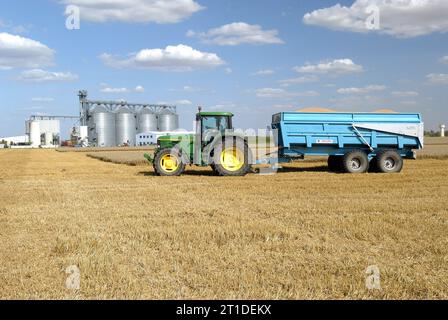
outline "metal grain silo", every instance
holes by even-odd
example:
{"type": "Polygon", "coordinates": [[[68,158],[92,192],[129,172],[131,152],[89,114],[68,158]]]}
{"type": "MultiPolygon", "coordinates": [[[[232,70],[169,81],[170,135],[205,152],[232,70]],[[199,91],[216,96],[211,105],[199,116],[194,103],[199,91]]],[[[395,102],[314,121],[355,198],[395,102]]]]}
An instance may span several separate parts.
{"type": "Polygon", "coordinates": [[[145,133],[155,131],[159,130],[158,129],[158,122],[157,115],[151,110],[147,108],[143,108],[139,113],[137,116],[138,128],[138,133],[145,133]]]}
{"type": "Polygon", "coordinates": [[[173,131],[179,128],[179,116],[176,114],[168,110],[163,110],[165,111],[160,112],[158,116],[158,123],[159,131],[173,131]]]}
{"type": "Polygon", "coordinates": [[[91,118],[89,120],[89,142],[93,145],[99,147],[114,147],[117,145],[116,140],[115,131],[116,133],[115,114],[110,111],[104,106],[97,105],[92,109],[90,111],[91,118]]]}
{"type": "Polygon", "coordinates": [[[137,127],[136,115],[127,107],[122,107],[117,110],[116,117],[116,141],[117,145],[122,145],[126,144],[131,146],[135,146],[136,141],[137,127]]]}

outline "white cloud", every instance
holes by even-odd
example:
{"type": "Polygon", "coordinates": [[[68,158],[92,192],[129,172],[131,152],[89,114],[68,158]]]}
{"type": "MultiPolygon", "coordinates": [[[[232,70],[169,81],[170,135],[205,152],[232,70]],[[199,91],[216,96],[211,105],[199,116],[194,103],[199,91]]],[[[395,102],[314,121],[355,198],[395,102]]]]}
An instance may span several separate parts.
{"type": "Polygon", "coordinates": [[[203,88],[187,85],[186,85],[180,89],[169,89],[169,91],[174,92],[179,92],[194,93],[203,92],[208,90],[203,88]]]}
{"type": "Polygon", "coordinates": [[[187,99],[183,100],[179,100],[175,101],[175,103],[173,104],[178,105],[192,105],[192,102],[190,100],[186,100],[187,99]]]}
{"type": "Polygon", "coordinates": [[[19,36],[13,35],[6,33],[0,33],[0,69],[27,68],[39,68],[53,65],[54,51],[45,45],[37,41],[19,36]]]}
{"type": "Polygon", "coordinates": [[[440,59],[440,62],[443,64],[447,64],[448,66],[448,55],[443,57],[440,59]]]}
{"type": "Polygon", "coordinates": [[[104,54],[100,56],[105,65],[110,67],[117,68],[155,69],[167,71],[176,71],[180,72],[185,71],[191,71],[199,69],[219,67],[225,63],[218,55],[214,53],[202,52],[185,45],[178,45],[176,46],[168,46],[164,49],[144,49],[135,54],[131,55],[129,58],[121,59],[110,54],[104,54]]]}
{"type": "Polygon", "coordinates": [[[252,74],[255,76],[264,76],[271,75],[275,74],[275,71],[271,69],[262,69],[264,70],[260,70],[252,74]]]}
{"type": "Polygon", "coordinates": [[[230,74],[234,73],[232,72],[234,71],[230,68],[225,68],[224,72],[229,75],[230,74]]]}
{"type": "Polygon", "coordinates": [[[319,96],[319,93],[315,91],[309,91],[296,93],[294,92],[289,92],[283,89],[273,88],[261,88],[263,89],[259,89],[255,90],[256,96],[260,98],[283,98],[304,97],[314,97],[319,96]]]}
{"type": "Polygon", "coordinates": [[[37,97],[30,99],[34,102],[52,102],[56,99],[52,98],[40,97],[37,97]]]}
{"type": "Polygon", "coordinates": [[[430,84],[439,85],[448,85],[448,74],[430,74],[426,76],[427,79],[430,84]]]}
{"type": "Polygon", "coordinates": [[[142,86],[138,86],[133,89],[125,88],[127,87],[115,88],[111,87],[104,83],[101,84],[102,87],[100,91],[103,93],[116,94],[130,93],[132,92],[139,93],[143,93],[145,92],[145,88],[142,86]]]}
{"type": "Polygon", "coordinates": [[[161,101],[157,102],[157,104],[162,105],[181,105],[185,106],[188,105],[192,105],[192,102],[189,100],[178,100],[173,102],[161,101]]]}
{"type": "Polygon", "coordinates": [[[204,90],[204,89],[196,87],[188,86],[189,85],[185,86],[184,86],[182,90],[188,92],[199,92],[204,90]]]}
{"type": "Polygon", "coordinates": [[[103,93],[120,94],[124,93],[128,93],[131,91],[127,88],[115,88],[105,87],[100,90],[103,93]]]}
{"type": "Polygon", "coordinates": [[[145,92],[145,88],[144,87],[139,85],[140,86],[138,86],[133,90],[138,93],[143,93],[145,92]]]}
{"type": "Polygon", "coordinates": [[[30,70],[23,71],[19,77],[19,80],[26,82],[33,82],[37,83],[50,82],[63,82],[74,81],[78,79],[77,75],[70,72],[53,72],[47,71],[40,69],[34,69],[30,70]]]}
{"type": "Polygon", "coordinates": [[[289,79],[281,80],[278,81],[281,85],[285,87],[295,84],[301,84],[310,83],[314,83],[319,81],[319,78],[316,76],[314,75],[310,75],[312,76],[306,76],[293,78],[289,79]]]}
{"type": "Polygon", "coordinates": [[[386,89],[387,87],[383,85],[368,85],[370,86],[360,87],[342,88],[337,90],[338,93],[341,94],[365,94],[376,91],[382,91],[386,89]]]}
{"type": "Polygon", "coordinates": [[[63,5],[77,5],[80,9],[82,19],[93,22],[100,22],[114,21],[134,23],[144,23],[153,22],[161,24],[172,23],[178,23],[188,18],[193,14],[203,9],[205,9],[193,0],[100,0],[60,0],[63,5]]]}
{"type": "Polygon", "coordinates": [[[414,91],[393,91],[391,94],[397,97],[415,97],[419,96],[419,93],[414,91]]]}
{"type": "Polygon", "coordinates": [[[187,32],[187,37],[199,37],[204,43],[228,46],[233,46],[243,44],[253,44],[257,45],[264,44],[283,44],[284,42],[278,36],[278,30],[264,30],[260,25],[252,25],[242,22],[236,22],[230,24],[224,25],[220,27],[212,29],[206,32],[201,33],[197,33],[191,30],[187,32]]]}
{"type": "Polygon", "coordinates": [[[324,61],[314,65],[310,64],[300,67],[295,67],[294,70],[300,73],[325,74],[343,74],[358,73],[363,72],[363,67],[354,63],[351,59],[338,59],[331,61],[324,61]]]}
{"type": "Polygon", "coordinates": [[[262,98],[281,98],[290,97],[291,95],[292,94],[283,89],[265,88],[261,88],[263,89],[257,89],[255,92],[257,97],[262,98]]]}
{"type": "Polygon", "coordinates": [[[413,37],[425,35],[433,33],[444,33],[448,32],[448,1],[444,0],[357,0],[349,7],[338,5],[321,9],[306,14],[303,18],[303,22],[308,25],[313,25],[320,26],[335,30],[357,32],[361,33],[374,32],[400,37],[413,37]],[[366,27],[366,22],[372,11],[367,10],[371,6],[376,6],[379,10],[380,16],[379,25],[379,29],[375,30],[366,27]]]}
{"type": "Polygon", "coordinates": [[[340,98],[331,98],[329,101],[332,103],[333,107],[336,107],[345,111],[369,111],[381,109],[391,109],[390,105],[390,99],[386,99],[382,97],[367,95],[363,95],[347,96],[345,95],[340,98]]]}
{"type": "Polygon", "coordinates": [[[215,111],[220,111],[232,109],[237,107],[238,105],[232,102],[221,102],[219,103],[206,108],[215,111]]]}

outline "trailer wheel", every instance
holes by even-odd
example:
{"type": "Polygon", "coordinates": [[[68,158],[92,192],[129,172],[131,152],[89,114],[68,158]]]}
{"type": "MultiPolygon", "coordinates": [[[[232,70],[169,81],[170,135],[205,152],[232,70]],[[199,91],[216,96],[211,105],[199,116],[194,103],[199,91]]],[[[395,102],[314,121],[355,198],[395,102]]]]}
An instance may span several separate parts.
{"type": "Polygon", "coordinates": [[[158,152],[155,157],[154,164],[154,169],[156,174],[160,176],[179,176],[183,174],[185,170],[186,165],[183,163],[181,154],[180,154],[179,150],[175,149],[170,149],[166,148],[168,149],[163,149],[158,152]]]}
{"type": "Polygon", "coordinates": [[[247,144],[244,140],[237,138],[226,138],[223,142],[219,143],[214,150],[214,155],[213,164],[212,168],[221,176],[244,176],[250,171],[251,167],[249,163],[249,149],[247,144]]]}
{"type": "Polygon", "coordinates": [[[341,171],[341,167],[342,157],[340,156],[329,156],[328,161],[328,165],[330,172],[339,172],[341,171]]]}
{"type": "Polygon", "coordinates": [[[349,173],[357,174],[358,173],[364,173],[368,172],[369,168],[369,162],[367,154],[363,151],[359,150],[355,150],[345,154],[342,159],[342,168],[344,172],[349,173]]]}
{"type": "Polygon", "coordinates": [[[396,151],[392,150],[379,151],[375,159],[375,166],[378,172],[383,173],[398,173],[402,171],[404,163],[403,159],[400,154],[396,151]]]}

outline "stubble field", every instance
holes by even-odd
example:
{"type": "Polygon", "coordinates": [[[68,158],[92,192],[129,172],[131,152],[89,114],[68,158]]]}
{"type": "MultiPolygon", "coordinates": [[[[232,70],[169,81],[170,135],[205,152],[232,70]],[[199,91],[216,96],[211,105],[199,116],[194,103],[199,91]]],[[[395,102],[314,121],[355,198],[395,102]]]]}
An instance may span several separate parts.
{"type": "Polygon", "coordinates": [[[197,298],[246,299],[397,299],[448,298],[448,159],[428,159],[406,162],[404,172],[396,175],[367,174],[357,176],[328,173],[324,162],[303,162],[288,166],[274,176],[249,175],[241,178],[214,177],[208,169],[190,169],[185,176],[177,178],[154,177],[151,167],[145,165],[129,166],[103,162],[88,157],[83,153],[64,153],[48,150],[1,150],[0,158],[0,298],[5,299],[192,299],[197,298]],[[66,268],[73,265],[79,268],[81,277],[80,290],[74,291],[66,288],[66,268]],[[366,268],[373,265],[380,269],[380,290],[367,290],[366,285],[366,268]]]}

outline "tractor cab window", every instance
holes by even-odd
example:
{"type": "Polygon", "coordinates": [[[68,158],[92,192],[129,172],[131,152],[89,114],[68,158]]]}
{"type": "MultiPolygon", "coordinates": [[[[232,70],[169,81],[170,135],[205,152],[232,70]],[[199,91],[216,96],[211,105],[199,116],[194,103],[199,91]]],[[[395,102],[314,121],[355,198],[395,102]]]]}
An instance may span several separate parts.
{"type": "Polygon", "coordinates": [[[203,132],[206,132],[211,130],[215,131],[216,130],[222,133],[224,133],[226,130],[231,129],[230,122],[230,118],[226,116],[218,116],[220,117],[212,116],[208,117],[203,117],[202,120],[202,126],[203,132]]]}

